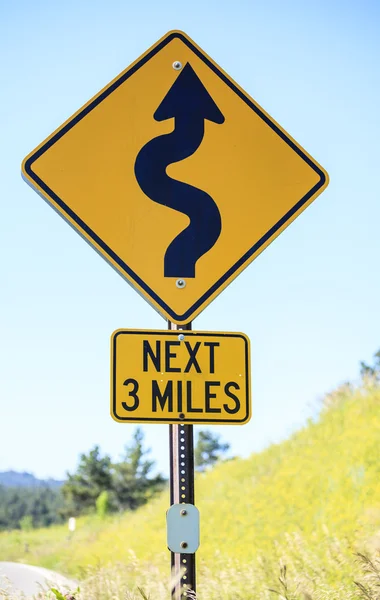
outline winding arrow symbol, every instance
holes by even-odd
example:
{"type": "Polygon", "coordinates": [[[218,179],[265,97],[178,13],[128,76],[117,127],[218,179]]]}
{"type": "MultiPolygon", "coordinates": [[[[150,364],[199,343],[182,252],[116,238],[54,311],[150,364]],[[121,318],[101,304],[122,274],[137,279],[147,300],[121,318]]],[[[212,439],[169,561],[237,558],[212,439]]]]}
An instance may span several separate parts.
{"type": "Polygon", "coordinates": [[[153,201],[187,215],[190,220],[189,225],[171,242],[166,251],[164,259],[164,277],[195,277],[195,267],[197,260],[212,248],[219,237],[222,225],[219,209],[209,194],[189,184],[173,179],[166,174],[167,166],[190,157],[199,148],[204,136],[205,119],[221,125],[225,120],[223,115],[189,63],[187,63],[154,114],[154,119],[160,122],[174,117],[175,128],[171,133],[159,136],[148,142],[140,151],[135,162],[135,176],[142,191],[153,201]]]}

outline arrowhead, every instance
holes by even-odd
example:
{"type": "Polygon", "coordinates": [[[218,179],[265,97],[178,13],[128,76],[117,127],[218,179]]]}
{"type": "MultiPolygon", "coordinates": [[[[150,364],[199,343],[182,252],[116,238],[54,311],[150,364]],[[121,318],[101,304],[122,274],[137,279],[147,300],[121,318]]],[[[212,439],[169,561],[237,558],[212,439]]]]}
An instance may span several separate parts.
{"type": "Polygon", "coordinates": [[[202,118],[220,124],[225,120],[223,115],[189,63],[187,63],[179,75],[156,111],[153,117],[158,121],[162,121],[175,117],[202,118]]]}

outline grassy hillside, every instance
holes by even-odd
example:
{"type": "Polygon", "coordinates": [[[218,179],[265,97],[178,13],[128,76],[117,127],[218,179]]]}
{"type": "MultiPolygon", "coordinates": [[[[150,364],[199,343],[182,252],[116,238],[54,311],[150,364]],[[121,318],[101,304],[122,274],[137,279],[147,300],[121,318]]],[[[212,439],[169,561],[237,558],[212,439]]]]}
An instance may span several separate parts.
{"type": "MultiPolygon", "coordinates": [[[[196,482],[196,502],[201,512],[201,547],[198,553],[200,598],[273,598],[277,595],[267,588],[276,588],[278,597],[290,600],[343,599],[364,597],[353,580],[377,577],[373,574],[362,576],[355,551],[374,553],[380,542],[380,388],[367,386],[355,391],[340,391],[329,398],[330,407],[322,411],[320,417],[287,440],[245,460],[235,460],[221,464],[209,473],[198,475],[196,482]]],[[[164,494],[139,511],[101,521],[94,518],[80,519],[76,533],[69,539],[66,526],[29,532],[0,533],[0,560],[15,560],[38,564],[81,578],[90,572],[97,573],[98,591],[89,593],[88,598],[122,598],[123,585],[136,582],[154,590],[152,597],[167,597],[167,592],[157,593],[168,572],[169,554],[166,548],[165,512],[168,506],[168,493],[164,494]]]]}

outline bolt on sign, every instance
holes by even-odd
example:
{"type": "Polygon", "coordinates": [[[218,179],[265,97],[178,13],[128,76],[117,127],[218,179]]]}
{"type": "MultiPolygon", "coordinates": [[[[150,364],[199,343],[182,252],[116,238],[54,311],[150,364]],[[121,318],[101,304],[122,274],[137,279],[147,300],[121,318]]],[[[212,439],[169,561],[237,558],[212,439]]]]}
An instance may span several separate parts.
{"type": "Polygon", "coordinates": [[[111,340],[111,415],[118,422],[142,422],[194,424],[242,424],[247,423],[251,416],[250,391],[250,348],[248,336],[239,333],[181,331],[125,330],[121,329],[113,333],[111,340]]]}
{"type": "Polygon", "coordinates": [[[324,190],[328,183],[327,173],[307,152],[201,49],[185,33],[174,31],[167,34],[110,83],[25,158],[22,169],[24,178],[130,283],[165,317],[178,324],[189,323],[324,190]]]}

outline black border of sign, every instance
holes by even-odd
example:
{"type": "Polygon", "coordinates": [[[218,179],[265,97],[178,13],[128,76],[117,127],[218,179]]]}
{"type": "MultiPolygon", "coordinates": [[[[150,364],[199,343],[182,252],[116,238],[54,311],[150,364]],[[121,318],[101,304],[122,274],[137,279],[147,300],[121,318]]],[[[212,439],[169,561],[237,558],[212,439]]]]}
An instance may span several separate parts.
{"type": "Polygon", "coordinates": [[[222,424],[231,424],[242,425],[249,421],[251,416],[250,405],[250,375],[249,352],[249,342],[247,337],[240,333],[226,333],[200,332],[183,330],[163,331],[141,330],[117,330],[112,337],[112,355],[111,359],[112,373],[112,417],[119,422],[178,424],[205,424],[209,423],[222,424]],[[246,413],[244,418],[239,420],[229,419],[181,419],[177,418],[173,419],[147,418],[120,417],[117,415],[116,398],[116,375],[117,353],[117,338],[122,335],[161,336],[165,336],[178,337],[179,332],[187,337],[194,337],[241,338],[244,342],[245,368],[246,374],[246,413]]]}
{"type": "Polygon", "coordinates": [[[326,178],[324,173],[308,156],[239,89],[195,46],[180,32],[172,32],[141,59],[108,87],[104,91],[73,118],[25,161],[25,171],[28,175],[61,209],[68,216],[77,224],[78,228],[85,232],[105,253],[104,258],[110,257],[118,266],[126,274],[142,288],[147,296],[153,299],[175,322],[186,323],[190,321],[196,311],[255,253],[283,226],[287,223],[318,190],[324,185],[326,178]],[[164,47],[175,38],[178,38],[185,44],[272,129],[319,175],[320,181],[302,198],[214,284],[182,315],[177,314],[93,231],[38,176],[32,169],[33,163],[92,110],[164,47]]]}

